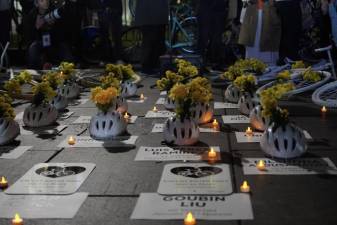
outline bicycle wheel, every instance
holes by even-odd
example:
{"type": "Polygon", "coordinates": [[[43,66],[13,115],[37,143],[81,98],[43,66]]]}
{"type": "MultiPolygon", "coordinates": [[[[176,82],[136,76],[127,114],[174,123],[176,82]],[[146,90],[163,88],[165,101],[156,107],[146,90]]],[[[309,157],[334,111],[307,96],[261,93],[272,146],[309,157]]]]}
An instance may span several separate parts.
{"type": "Polygon", "coordinates": [[[185,53],[194,53],[197,51],[198,37],[198,25],[197,18],[195,17],[189,17],[180,22],[179,26],[176,31],[175,36],[174,48],[176,48],[185,53]]]}
{"type": "Polygon", "coordinates": [[[316,104],[322,106],[337,108],[337,81],[333,81],[335,82],[331,82],[317,89],[316,90],[312,95],[312,101],[316,104]]]}
{"type": "Polygon", "coordinates": [[[142,34],[140,28],[136,27],[131,27],[124,31],[122,35],[122,45],[123,47],[122,52],[124,60],[131,63],[136,63],[141,61],[141,56],[142,38],[142,34]]]}

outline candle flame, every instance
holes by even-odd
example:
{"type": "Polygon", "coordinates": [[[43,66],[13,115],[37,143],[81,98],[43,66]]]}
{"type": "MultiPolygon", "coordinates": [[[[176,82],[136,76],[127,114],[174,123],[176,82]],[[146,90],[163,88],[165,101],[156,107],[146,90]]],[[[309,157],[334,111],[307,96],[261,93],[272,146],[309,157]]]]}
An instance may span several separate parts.
{"type": "Polygon", "coordinates": [[[248,186],[248,182],[246,181],[244,181],[242,186],[243,188],[247,188],[248,186]]]}
{"type": "Polygon", "coordinates": [[[247,136],[248,135],[252,135],[253,133],[252,129],[250,128],[252,127],[248,127],[246,131],[247,136]]]}
{"type": "Polygon", "coordinates": [[[5,177],[2,177],[0,183],[7,183],[7,181],[5,177]]]}
{"type": "Polygon", "coordinates": [[[324,105],[321,110],[323,112],[327,112],[327,109],[324,105]]]}
{"type": "Polygon", "coordinates": [[[19,214],[17,212],[14,217],[13,222],[17,223],[21,223],[23,221],[19,214]]]}
{"type": "Polygon", "coordinates": [[[195,220],[195,219],[192,213],[191,212],[187,212],[189,213],[186,215],[185,221],[191,221],[195,220]]]}

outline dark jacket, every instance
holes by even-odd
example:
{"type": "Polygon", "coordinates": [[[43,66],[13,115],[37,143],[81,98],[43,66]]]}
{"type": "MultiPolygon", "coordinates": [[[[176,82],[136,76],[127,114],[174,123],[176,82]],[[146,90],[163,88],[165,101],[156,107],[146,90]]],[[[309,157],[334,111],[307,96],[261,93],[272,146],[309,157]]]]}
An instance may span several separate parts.
{"type": "Polygon", "coordinates": [[[226,0],[199,0],[198,10],[198,14],[201,15],[209,16],[209,13],[224,13],[227,11],[228,5],[228,1],[226,0]]]}
{"type": "Polygon", "coordinates": [[[100,11],[107,9],[111,10],[114,12],[121,14],[123,13],[123,7],[122,0],[87,0],[87,4],[89,9],[94,9],[100,11]]]}
{"type": "MultiPolygon", "coordinates": [[[[278,51],[280,43],[281,35],[281,22],[274,4],[264,4],[263,13],[262,29],[260,43],[260,51],[278,51]]],[[[258,10],[256,4],[248,6],[243,23],[241,27],[239,38],[239,44],[251,47],[254,45],[255,41],[256,32],[258,19],[258,10]]]]}
{"type": "Polygon", "coordinates": [[[46,33],[50,34],[51,42],[51,44],[55,44],[58,43],[63,42],[66,40],[65,35],[65,27],[64,20],[62,19],[57,20],[54,24],[50,25],[47,25],[47,24],[43,27],[41,29],[37,30],[35,25],[36,23],[36,19],[38,15],[38,11],[37,8],[33,8],[30,13],[26,16],[23,22],[25,42],[29,45],[33,42],[36,41],[41,41],[42,39],[42,35],[46,33]]]}
{"type": "Polygon", "coordinates": [[[169,5],[168,0],[137,0],[135,15],[135,24],[136,26],[157,25],[163,25],[168,23],[168,21],[169,5]]]}

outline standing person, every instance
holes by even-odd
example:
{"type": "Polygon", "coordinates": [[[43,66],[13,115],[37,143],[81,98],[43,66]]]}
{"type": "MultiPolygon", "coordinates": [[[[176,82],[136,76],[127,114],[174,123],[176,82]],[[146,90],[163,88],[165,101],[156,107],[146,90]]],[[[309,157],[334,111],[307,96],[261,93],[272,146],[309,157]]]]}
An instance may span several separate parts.
{"type": "Polygon", "coordinates": [[[11,0],[0,0],[0,46],[0,53],[2,52],[2,48],[4,48],[6,44],[6,43],[10,41],[11,20],[11,15],[10,11],[11,9],[11,0]]]}
{"type": "Polygon", "coordinates": [[[331,31],[332,39],[334,42],[335,46],[337,46],[337,1],[335,0],[322,0],[322,8],[323,14],[327,15],[330,17],[331,25],[331,31]]]}
{"type": "Polygon", "coordinates": [[[281,27],[280,20],[276,12],[276,9],[272,0],[267,1],[259,0],[255,1],[247,7],[243,23],[241,27],[239,38],[239,44],[246,46],[246,58],[256,58],[262,61],[267,64],[271,65],[275,65],[278,59],[278,53],[280,45],[281,31],[281,27]]]}
{"type": "Polygon", "coordinates": [[[104,56],[105,60],[109,60],[112,56],[114,62],[115,61],[120,62],[122,59],[122,53],[121,55],[122,47],[122,43],[121,39],[122,35],[122,17],[123,9],[122,0],[99,0],[99,5],[98,14],[103,44],[104,51],[105,51],[104,56]],[[110,38],[110,31],[113,38],[114,48],[112,49],[110,38]],[[113,56],[110,55],[113,51],[113,56]]]}
{"type": "Polygon", "coordinates": [[[301,0],[276,0],[276,5],[281,21],[281,27],[282,31],[281,36],[280,49],[279,53],[280,57],[279,62],[283,63],[285,58],[287,57],[293,60],[300,60],[299,53],[299,41],[301,37],[302,33],[302,15],[301,8],[300,4],[301,0]]]}
{"type": "Polygon", "coordinates": [[[153,74],[159,66],[159,56],[165,53],[165,30],[168,23],[169,4],[167,0],[137,0],[135,15],[135,25],[140,27],[141,29],[143,39],[142,46],[142,72],[149,74],[153,74]]]}
{"type": "Polygon", "coordinates": [[[222,35],[225,29],[225,24],[228,4],[228,0],[199,0],[199,8],[197,18],[198,18],[199,32],[199,47],[203,61],[204,67],[206,66],[208,60],[216,64],[215,69],[223,69],[223,65],[225,60],[224,55],[225,50],[222,41],[222,35]]]}

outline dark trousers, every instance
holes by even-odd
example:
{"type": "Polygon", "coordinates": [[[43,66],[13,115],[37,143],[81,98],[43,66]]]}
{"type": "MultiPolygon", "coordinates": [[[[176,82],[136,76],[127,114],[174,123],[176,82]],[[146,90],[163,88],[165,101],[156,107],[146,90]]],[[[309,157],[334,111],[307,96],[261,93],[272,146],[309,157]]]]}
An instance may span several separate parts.
{"type": "Polygon", "coordinates": [[[104,11],[99,13],[99,20],[102,39],[102,46],[104,53],[104,59],[108,60],[112,58],[113,58],[114,61],[122,59],[122,39],[121,41],[122,35],[122,15],[120,12],[112,10],[106,10],[104,11]],[[113,52],[112,49],[110,38],[110,31],[111,31],[113,43],[114,43],[113,52]]]}
{"type": "Polygon", "coordinates": [[[216,13],[206,13],[198,15],[199,33],[199,41],[198,46],[205,65],[208,60],[219,65],[224,64],[224,54],[225,50],[222,41],[222,35],[225,29],[225,25],[226,13],[215,12],[216,13]]]}
{"type": "MultiPolygon", "coordinates": [[[[6,47],[5,46],[8,41],[10,41],[10,37],[11,21],[10,11],[8,10],[4,10],[6,11],[0,11],[0,43],[2,47],[6,47]]],[[[1,50],[0,53],[2,52],[1,50]]]]}
{"type": "Polygon", "coordinates": [[[48,62],[49,63],[54,63],[58,64],[62,61],[73,61],[73,58],[70,49],[68,45],[64,43],[61,43],[55,44],[48,48],[43,48],[41,41],[35,41],[29,46],[28,51],[28,62],[29,68],[38,69],[42,69],[44,64],[48,62]]]}
{"type": "Polygon", "coordinates": [[[165,44],[165,25],[151,25],[147,26],[142,26],[141,28],[143,40],[142,41],[142,69],[145,70],[151,70],[159,67],[159,57],[164,54],[166,49],[165,44]]]}
{"type": "Polygon", "coordinates": [[[284,1],[276,2],[277,9],[281,20],[281,28],[282,30],[279,54],[280,60],[283,61],[285,57],[287,57],[293,60],[298,60],[299,58],[298,51],[299,53],[299,41],[301,36],[302,28],[302,16],[300,4],[300,1],[293,0],[291,1],[284,1]]]}

